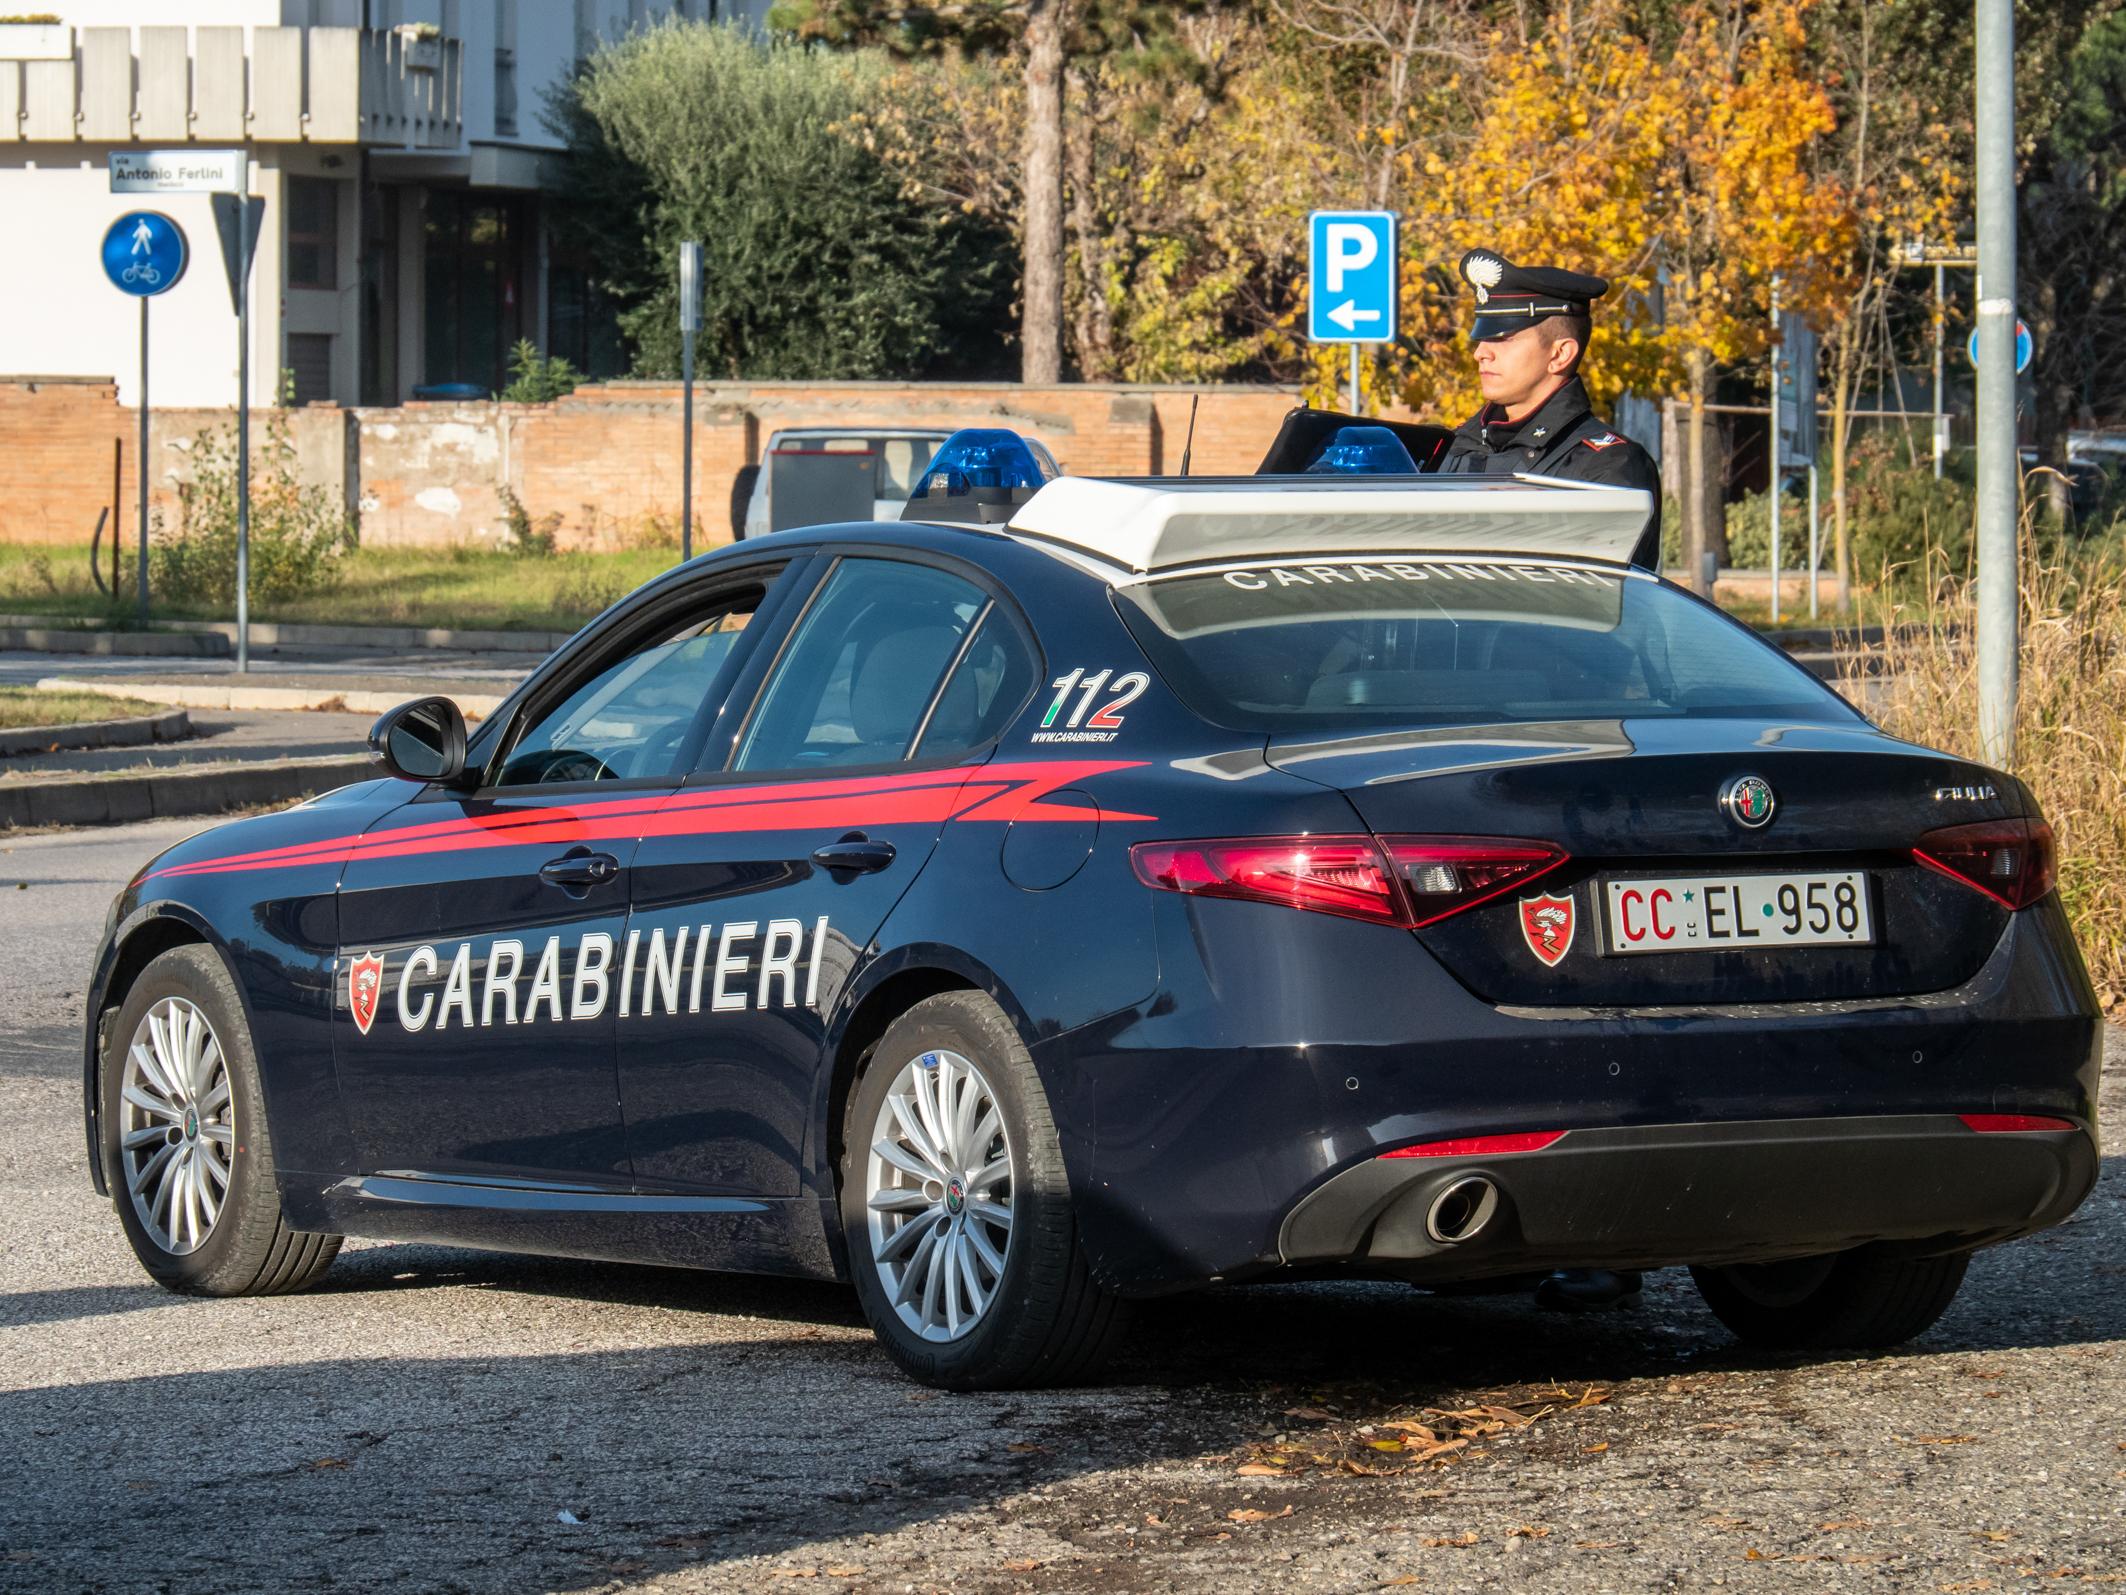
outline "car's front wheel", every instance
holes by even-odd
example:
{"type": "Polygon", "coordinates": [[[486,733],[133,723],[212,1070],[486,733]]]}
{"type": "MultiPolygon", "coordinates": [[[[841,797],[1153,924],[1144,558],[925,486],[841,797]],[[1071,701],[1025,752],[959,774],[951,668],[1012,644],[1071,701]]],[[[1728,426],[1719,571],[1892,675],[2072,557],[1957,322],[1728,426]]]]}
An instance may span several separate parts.
{"type": "Polygon", "coordinates": [[[235,984],[221,958],[207,946],[191,945],[164,951],[145,968],[120,1007],[102,1069],[104,1159],[121,1224],[145,1271],[172,1291],[219,1296],[276,1294],[302,1289],[322,1276],[339,1250],[340,1236],[292,1231],[283,1220],[256,1059],[235,984]]]}
{"type": "Polygon", "coordinates": [[[851,1268],[865,1314],[890,1355],[915,1379],[948,1389],[996,1389],[1081,1381],[1095,1371],[1121,1333],[1124,1306],[1093,1281],[1079,1240],[1056,1129],[1035,1070],[1013,1026],[993,1002],[975,992],[952,992],[921,1002],[888,1028],[851,1094],[845,1125],[841,1204],[851,1268]]]}
{"type": "Polygon", "coordinates": [[[1790,1350],[1875,1349],[1901,1344],[1932,1326],[1949,1306],[1965,1275],[1969,1253],[1923,1258],[1896,1258],[1862,1250],[1772,1263],[1691,1269],[1693,1278],[1709,1309],[1741,1339],[1754,1345],[1790,1350]]]}

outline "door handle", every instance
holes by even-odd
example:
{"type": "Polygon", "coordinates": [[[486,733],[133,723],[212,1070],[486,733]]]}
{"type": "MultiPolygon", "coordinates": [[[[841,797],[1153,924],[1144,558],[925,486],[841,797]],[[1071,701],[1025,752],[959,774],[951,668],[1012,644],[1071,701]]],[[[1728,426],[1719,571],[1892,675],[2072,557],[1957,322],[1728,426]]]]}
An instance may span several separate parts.
{"type": "Polygon", "coordinates": [[[619,870],[618,860],[610,855],[599,853],[576,852],[544,863],[539,870],[541,878],[550,883],[567,887],[584,887],[601,884],[614,878],[619,870]]]}
{"type": "Polygon", "coordinates": [[[897,855],[891,842],[881,839],[869,839],[860,832],[853,832],[836,841],[816,848],[811,856],[814,863],[834,874],[872,873],[888,867],[897,855]]]}

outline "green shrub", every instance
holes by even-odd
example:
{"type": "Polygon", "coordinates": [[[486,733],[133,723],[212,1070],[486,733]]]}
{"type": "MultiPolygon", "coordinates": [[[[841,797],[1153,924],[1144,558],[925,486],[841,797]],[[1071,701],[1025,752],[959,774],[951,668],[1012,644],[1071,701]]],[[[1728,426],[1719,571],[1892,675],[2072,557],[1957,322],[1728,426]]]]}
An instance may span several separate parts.
{"type": "Polygon", "coordinates": [[[510,361],[511,382],[497,395],[504,403],[546,403],[572,392],[584,379],[584,374],[563,357],[543,355],[529,338],[519,340],[512,350],[510,361]]]}
{"type": "MultiPolygon", "coordinates": [[[[357,528],[338,497],[327,488],[303,482],[295,471],[295,450],[284,423],[276,414],[253,441],[249,534],[249,589],[253,601],[270,601],[310,592],[330,584],[339,557],[357,543],[357,528]]],[[[191,477],[178,485],[179,512],[176,532],[151,539],[151,592],[175,601],[234,603],[237,563],[237,443],[234,423],[200,432],[193,445],[191,477]]]]}
{"type": "Polygon", "coordinates": [[[684,23],[651,27],[596,52],[551,104],[548,124],[571,145],[555,214],[567,240],[595,262],[641,376],[671,377],[680,371],[676,252],[686,239],[702,244],[700,368],[705,376],[756,379],[862,379],[917,376],[949,351],[952,329],[978,314],[989,341],[1009,318],[1008,250],[992,228],[952,206],[922,198],[862,134],[865,118],[890,92],[886,60],[874,52],[832,53],[759,38],[741,27],[684,23]]]}

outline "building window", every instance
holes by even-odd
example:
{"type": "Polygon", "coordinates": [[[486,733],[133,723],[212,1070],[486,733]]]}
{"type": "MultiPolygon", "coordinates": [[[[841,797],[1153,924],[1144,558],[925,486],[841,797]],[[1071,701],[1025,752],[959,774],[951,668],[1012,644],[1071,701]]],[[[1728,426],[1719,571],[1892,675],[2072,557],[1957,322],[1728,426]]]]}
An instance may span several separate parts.
{"type": "Polygon", "coordinates": [[[289,333],[286,339],[287,361],[292,377],[292,399],[297,406],[333,398],[331,375],[333,336],[329,334],[289,333]]]}
{"type": "Polygon", "coordinates": [[[494,69],[495,127],[498,135],[513,136],[517,131],[518,96],[516,79],[517,11],[515,0],[497,0],[494,69]]]}
{"type": "Polygon", "coordinates": [[[292,177],[287,180],[287,284],[290,288],[331,290],[336,288],[338,183],[328,179],[292,177]]]}

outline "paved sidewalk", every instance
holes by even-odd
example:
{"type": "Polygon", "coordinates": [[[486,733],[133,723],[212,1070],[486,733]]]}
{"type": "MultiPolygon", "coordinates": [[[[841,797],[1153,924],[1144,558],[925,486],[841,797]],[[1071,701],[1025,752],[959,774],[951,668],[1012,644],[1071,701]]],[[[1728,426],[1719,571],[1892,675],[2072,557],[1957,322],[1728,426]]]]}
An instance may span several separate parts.
{"type": "Polygon", "coordinates": [[[367,732],[375,717],[366,714],[313,711],[226,712],[196,711],[191,716],[195,736],[185,741],[117,748],[81,749],[0,758],[0,782],[65,775],[133,773],[210,765],[358,755],[365,753],[367,732]]]}
{"type": "Polygon", "coordinates": [[[0,652],[0,684],[22,685],[53,676],[151,684],[225,684],[257,688],[329,686],[364,691],[404,690],[405,696],[470,689],[492,695],[506,693],[543,661],[544,655],[484,653],[382,654],[335,650],[292,651],[254,654],[250,673],[238,674],[232,659],[143,659],[17,651],[0,652]]]}

